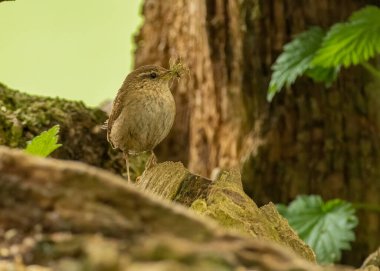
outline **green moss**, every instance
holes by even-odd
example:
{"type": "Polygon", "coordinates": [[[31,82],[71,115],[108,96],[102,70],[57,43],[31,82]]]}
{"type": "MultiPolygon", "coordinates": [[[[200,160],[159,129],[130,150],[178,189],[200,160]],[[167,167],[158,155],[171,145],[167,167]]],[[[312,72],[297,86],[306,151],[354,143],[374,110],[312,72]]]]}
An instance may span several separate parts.
{"type": "Polygon", "coordinates": [[[190,209],[191,209],[200,214],[204,214],[207,210],[207,202],[203,199],[197,199],[191,204],[190,209]]]}
{"type": "Polygon", "coordinates": [[[94,110],[90,110],[84,106],[83,102],[78,102],[68,101],[63,99],[37,96],[30,95],[6,88],[5,86],[0,84],[0,106],[1,110],[0,115],[1,143],[5,145],[10,145],[16,147],[24,147],[26,141],[39,133],[43,129],[50,128],[53,124],[62,123],[68,123],[74,121],[73,117],[85,111],[87,116],[93,121],[100,123],[107,118],[104,114],[100,114],[94,110]]]}
{"type": "Polygon", "coordinates": [[[260,210],[254,202],[243,192],[240,177],[240,173],[237,171],[222,171],[210,187],[207,199],[201,199],[195,200],[191,206],[191,208],[198,213],[208,216],[212,218],[225,228],[239,232],[243,234],[248,234],[254,237],[260,236],[262,238],[268,239],[279,242],[280,240],[278,233],[270,222],[262,214],[260,210]]]}
{"type": "Polygon", "coordinates": [[[82,102],[74,101],[69,101],[58,98],[45,97],[29,95],[18,91],[12,90],[1,84],[0,85],[0,145],[4,145],[16,148],[25,148],[27,142],[42,132],[47,130],[58,123],[61,128],[59,137],[59,141],[63,146],[53,154],[53,157],[65,159],[78,160],[97,166],[110,169],[116,172],[121,172],[124,165],[120,155],[116,152],[112,152],[106,139],[105,131],[100,129],[100,125],[107,119],[107,115],[99,109],[92,109],[85,106],[82,102]]]}

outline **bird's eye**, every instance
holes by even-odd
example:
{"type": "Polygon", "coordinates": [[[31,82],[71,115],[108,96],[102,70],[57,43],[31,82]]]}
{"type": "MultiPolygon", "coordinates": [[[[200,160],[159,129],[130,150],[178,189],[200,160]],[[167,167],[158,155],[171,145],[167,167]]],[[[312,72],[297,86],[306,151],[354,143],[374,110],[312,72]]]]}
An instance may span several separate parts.
{"type": "Polygon", "coordinates": [[[156,72],[151,72],[149,76],[150,76],[151,80],[152,79],[158,78],[156,77],[158,76],[156,72]]]}

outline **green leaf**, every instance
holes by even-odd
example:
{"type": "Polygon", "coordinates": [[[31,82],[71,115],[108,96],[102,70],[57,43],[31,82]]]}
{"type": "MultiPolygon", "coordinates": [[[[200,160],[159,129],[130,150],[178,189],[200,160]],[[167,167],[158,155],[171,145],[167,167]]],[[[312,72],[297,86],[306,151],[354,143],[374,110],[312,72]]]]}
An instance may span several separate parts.
{"type": "Polygon", "coordinates": [[[326,87],[330,87],[333,81],[335,81],[340,70],[340,66],[339,66],[335,68],[326,68],[319,66],[315,66],[310,68],[304,73],[309,77],[311,78],[316,82],[325,82],[326,87]]]}
{"type": "Polygon", "coordinates": [[[25,151],[30,154],[39,156],[46,157],[52,153],[55,150],[61,146],[61,144],[57,144],[58,139],[59,125],[56,125],[47,131],[42,132],[41,134],[37,136],[27,143],[27,147],[26,147],[25,151]]]}
{"type": "Polygon", "coordinates": [[[318,50],[323,40],[325,33],[320,27],[314,27],[302,33],[297,36],[290,42],[284,46],[284,50],[276,60],[272,67],[273,72],[269,86],[267,98],[270,102],[275,94],[285,86],[290,86],[296,79],[307,71],[316,51],[318,50]]]}
{"type": "Polygon", "coordinates": [[[373,6],[368,6],[351,15],[348,22],[335,24],[328,32],[323,41],[321,47],[316,54],[312,62],[312,65],[325,67],[336,67],[342,65],[345,67],[362,63],[380,53],[380,8],[373,6]]]}
{"type": "Polygon", "coordinates": [[[338,261],[341,257],[341,250],[350,248],[350,242],[354,240],[355,236],[353,230],[358,222],[354,209],[350,203],[338,199],[329,201],[324,203],[320,196],[313,195],[309,196],[299,196],[285,208],[282,204],[278,209],[281,214],[288,219],[289,223],[306,243],[312,247],[316,254],[319,263],[332,263],[338,261]]]}

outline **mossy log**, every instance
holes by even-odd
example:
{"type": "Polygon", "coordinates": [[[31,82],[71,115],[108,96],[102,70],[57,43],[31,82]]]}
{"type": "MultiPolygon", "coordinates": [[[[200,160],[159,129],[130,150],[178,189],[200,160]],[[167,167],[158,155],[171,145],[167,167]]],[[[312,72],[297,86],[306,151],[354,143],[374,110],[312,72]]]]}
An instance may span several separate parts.
{"type": "MultiPolygon", "coordinates": [[[[124,179],[105,171],[82,163],[33,157],[18,150],[0,146],[0,270],[15,270],[26,267],[22,270],[192,270],[354,270],[347,267],[321,267],[307,260],[284,247],[264,239],[274,239],[270,238],[254,238],[224,229],[207,218],[197,214],[178,204],[172,203],[127,183],[124,179]]],[[[169,166],[180,169],[180,165],[166,163],[151,168],[141,180],[141,184],[153,179],[153,174],[169,166]]],[[[217,179],[214,189],[219,188],[229,173],[221,173],[217,179]]],[[[273,213],[260,217],[269,224],[273,213]]],[[[253,204],[253,208],[258,214],[266,209],[257,209],[253,204]]],[[[196,201],[187,200],[187,205],[193,206],[196,201]]],[[[158,178],[164,180],[162,173],[158,178]]],[[[226,187],[226,196],[230,193],[226,187]]]]}
{"type": "Polygon", "coordinates": [[[5,86],[0,84],[0,145],[4,145],[19,148],[24,148],[28,140],[57,124],[60,124],[60,142],[63,145],[51,155],[56,158],[81,161],[86,163],[118,173],[123,172],[125,163],[120,153],[111,149],[106,139],[105,131],[101,129],[101,126],[107,118],[107,114],[99,109],[86,107],[82,102],[68,101],[63,99],[37,96],[30,95],[9,89],[5,86]]]}

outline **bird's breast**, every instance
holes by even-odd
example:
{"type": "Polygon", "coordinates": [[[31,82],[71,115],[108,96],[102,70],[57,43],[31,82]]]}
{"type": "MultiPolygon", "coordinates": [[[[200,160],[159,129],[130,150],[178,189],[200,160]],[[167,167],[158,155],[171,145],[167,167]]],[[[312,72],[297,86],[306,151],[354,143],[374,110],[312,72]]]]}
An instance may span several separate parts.
{"type": "Polygon", "coordinates": [[[119,148],[129,151],[139,152],[151,150],[165,138],[169,132],[173,124],[175,116],[175,104],[174,99],[170,91],[162,93],[134,93],[131,95],[127,96],[124,102],[122,112],[116,120],[111,132],[111,137],[117,139],[119,148]]]}

